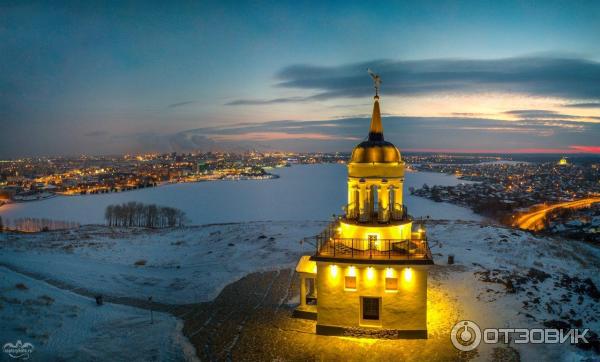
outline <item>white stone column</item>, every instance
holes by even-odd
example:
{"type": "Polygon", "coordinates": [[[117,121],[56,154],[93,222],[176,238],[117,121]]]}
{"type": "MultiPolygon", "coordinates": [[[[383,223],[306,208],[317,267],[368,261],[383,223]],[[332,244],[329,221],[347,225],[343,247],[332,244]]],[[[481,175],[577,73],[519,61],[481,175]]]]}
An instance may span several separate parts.
{"type": "Polygon", "coordinates": [[[366,184],[362,181],[359,185],[359,219],[364,221],[366,213],[368,212],[367,207],[368,209],[366,184]]]}
{"type": "Polygon", "coordinates": [[[398,191],[396,192],[398,193],[397,195],[399,200],[398,203],[403,206],[403,180],[400,180],[397,186],[398,191]]]}
{"type": "Polygon", "coordinates": [[[369,220],[371,220],[374,214],[375,197],[374,192],[374,186],[370,184],[367,188],[368,192],[368,212],[369,220]]]}
{"type": "Polygon", "coordinates": [[[389,221],[390,210],[389,199],[389,187],[387,183],[383,183],[379,189],[378,195],[379,199],[378,203],[379,207],[379,221],[385,222],[389,221]]]}
{"type": "Polygon", "coordinates": [[[302,307],[306,306],[306,283],[305,278],[303,274],[300,274],[300,306],[302,307]]]}
{"type": "Polygon", "coordinates": [[[351,219],[356,217],[358,213],[359,205],[358,206],[358,201],[356,198],[356,191],[357,187],[355,183],[356,182],[349,181],[348,184],[348,201],[346,209],[346,217],[351,219]]]}
{"type": "Polygon", "coordinates": [[[402,204],[402,190],[400,186],[399,185],[395,185],[394,190],[394,202],[396,207],[399,208],[402,204]]]}

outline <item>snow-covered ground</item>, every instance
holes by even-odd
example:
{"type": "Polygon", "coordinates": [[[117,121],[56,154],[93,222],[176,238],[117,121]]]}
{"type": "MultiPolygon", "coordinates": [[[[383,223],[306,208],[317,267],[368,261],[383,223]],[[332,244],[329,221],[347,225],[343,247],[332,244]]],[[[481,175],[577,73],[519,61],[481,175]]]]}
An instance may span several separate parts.
{"type": "MultiPolygon", "coordinates": [[[[143,300],[152,295],[156,301],[168,303],[193,303],[211,300],[228,284],[249,273],[294,266],[300,254],[312,254],[312,247],[298,243],[302,238],[316,234],[325,226],[326,222],[258,222],[190,227],[171,230],[115,229],[97,226],[86,226],[77,231],[30,234],[0,234],[0,264],[79,287],[113,296],[124,296],[143,300]]],[[[562,326],[566,325],[600,332],[600,277],[598,273],[600,262],[600,248],[582,242],[534,236],[527,232],[474,222],[450,221],[431,221],[427,224],[429,241],[436,264],[430,268],[429,287],[430,300],[439,310],[429,310],[430,334],[439,334],[441,338],[432,337],[428,343],[448,343],[449,326],[461,319],[473,320],[483,328],[562,326]],[[448,254],[455,255],[455,265],[447,265],[448,254]]],[[[510,345],[519,352],[522,360],[569,360],[594,355],[570,345],[530,345],[510,345]]],[[[490,359],[494,345],[481,345],[478,350],[480,360],[490,359]]],[[[12,297],[22,291],[3,288],[3,294],[12,297]]],[[[64,300],[65,304],[76,304],[76,296],[70,294],[64,300]]],[[[1,317],[11,319],[12,312],[0,308],[1,317]]],[[[26,332],[15,332],[10,338],[14,339],[26,332]]],[[[66,310],[61,318],[69,318],[66,310]]],[[[37,300],[37,294],[27,299],[37,300]]],[[[141,319],[148,312],[140,312],[141,319]]]]}
{"type": "MultiPolygon", "coordinates": [[[[473,320],[482,328],[557,328],[564,326],[583,329],[588,328],[596,333],[600,332],[600,277],[598,273],[600,265],[600,248],[583,242],[535,236],[527,232],[469,222],[441,222],[432,222],[428,227],[428,238],[436,265],[431,269],[429,291],[440,291],[451,299],[454,306],[460,310],[460,319],[473,320]],[[449,254],[455,255],[455,265],[446,265],[449,254]]],[[[524,361],[562,360],[566,361],[579,360],[584,357],[599,357],[570,345],[525,344],[512,344],[524,361]]],[[[490,356],[493,345],[481,345],[478,349],[481,357],[490,356]]]]}
{"type": "Polygon", "coordinates": [[[0,265],[6,265],[61,281],[73,286],[112,296],[123,296],[144,300],[151,296],[158,302],[173,304],[197,303],[211,300],[228,284],[252,272],[294,266],[301,253],[313,251],[309,245],[300,243],[301,239],[318,233],[326,226],[325,222],[280,222],[276,223],[257,222],[237,224],[204,226],[169,230],[117,229],[95,226],[87,226],[77,230],[30,234],[17,234],[5,235],[0,250],[0,265]]]}
{"type": "MultiPolygon", "coordinates": [[[[97,306],[94,300],[56,288],[47,284],[0,267],[0,340],[2,344],[9,343],[15,344],[19,341],[33,344],[33,351],[30,356],[32,360],[43,361],[54,361],[61,360],[84,361],[124,360],[131,361],[196,360],[195,351],[181,332],[182,322],[170,315],[154,312],[154,324],[150,323],[149,311],[121,305],[107,304],[97,306]]],[[[11,360],[8,355],[1,351],[0,360],[11,360]]]]}

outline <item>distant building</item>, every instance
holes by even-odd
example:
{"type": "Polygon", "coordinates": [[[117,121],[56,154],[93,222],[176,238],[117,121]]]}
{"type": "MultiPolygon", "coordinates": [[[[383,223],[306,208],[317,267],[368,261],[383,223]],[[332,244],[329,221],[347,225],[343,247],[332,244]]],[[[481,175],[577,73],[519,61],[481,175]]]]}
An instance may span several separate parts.
{"type": "Polygon", "coordinates": [[[566,157],[563,157],[558,161],[558,165],[562,166],[569,165],[568,159],[566,157]]]}
{"type": "Polygon", "coordinates": [[[199,161],[198,163],[197,161],[196,173],[199,174],[206,172],[208,169],[208,164],[204,162],[199,161]]]}
{"type": "Polygon", "coordinates": [[[20,192],[22,192],[23,188],[19,186],[3,186],[5,187],[0,187],[0,200],[7,200],[12,199],[20,192]]]}
{"type": "Polygon", "coordinates": [[[330,335],[358,335],[375,330],[388,337],[407,338],[427,338],[427,288],[428,268],[433,262],[422,225],[413,231],[413,221],[403,203],[404,164],[399,151],[393,144],[384,140],[379,104],[379,97],[376,93],[368,139],[355,147],[348,165],[348,202],[345,208],[345,215],[334,220],[316,239],[316,251],[314,255],[301,257],[296,269],[300,276],[300,304],[295,312],[295,316],[317,319],[316,333],[330,335]]]}

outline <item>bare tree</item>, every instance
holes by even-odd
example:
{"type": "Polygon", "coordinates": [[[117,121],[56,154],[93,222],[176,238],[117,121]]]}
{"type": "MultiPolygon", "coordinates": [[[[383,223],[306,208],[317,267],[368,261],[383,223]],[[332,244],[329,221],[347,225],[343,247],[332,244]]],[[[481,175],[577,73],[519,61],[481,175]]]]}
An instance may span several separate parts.
{"type": "Polygon", "coordinates": [[[105,211],[105,218],[107,222],[108,226],[114,226],[114,221],[115,223],[114,216],[114,206],[112,205],[108,205],[105,211]]]}

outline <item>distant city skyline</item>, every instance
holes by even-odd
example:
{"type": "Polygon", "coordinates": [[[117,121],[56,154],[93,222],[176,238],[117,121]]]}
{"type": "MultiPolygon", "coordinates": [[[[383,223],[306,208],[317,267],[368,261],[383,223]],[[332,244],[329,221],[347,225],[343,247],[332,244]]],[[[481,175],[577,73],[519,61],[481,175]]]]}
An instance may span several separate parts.
{"type": "Polygon", "coordinates": [[[221,150],[348,151],[367,134],[374,87],[365,69],[370,68],[382,76],[381,101],[385,137],[405,151],[533,153],[600,153],[600,3],[592,1],[494,2],[379,2],[375,5],[352,1],[319,3],[303,2],[211,2],[176,4],[157,2],[135,2],[84,4],[33,1],[0,3],[0,159],[25,156],[221,150]]]}

